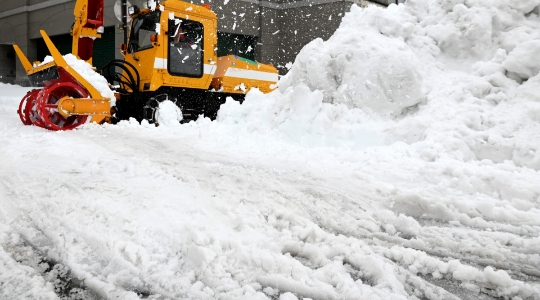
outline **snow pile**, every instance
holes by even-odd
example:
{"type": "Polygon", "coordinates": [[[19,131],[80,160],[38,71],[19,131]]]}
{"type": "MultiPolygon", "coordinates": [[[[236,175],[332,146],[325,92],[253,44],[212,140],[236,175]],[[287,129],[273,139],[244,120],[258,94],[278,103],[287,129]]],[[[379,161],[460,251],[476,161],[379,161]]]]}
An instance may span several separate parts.
{"type": "Polygon", "coordinates": [[[426,34],[434,39],[443,51],[455,57],[468,57],[473,56],[483,59],[490,59],[496,50],[500,48],[510,53],[518,45],[539,38],[536,26],[539,2],[535,0],[515,1],[497,1],[491,2],[479,0],[453,0],[451,1],[439,1],[440,5],[434,5],[423,21],[426,34]]]}
{"type": "Polygon", "coordinates": [[[256,91],[249,92],[242,107],[230,102],[222,106],[218,120],[224,123],[240,124],[249,131],[271,132],[292,142],[307,145],[360,148],[366,146],[389,144],[401,141],[409,144],[422,142],[422,156],[440,157],[445,154],[461,160],[488,159],[498,162],[513,160],[517,165],[540,169],[540,143],[536,142],[540,104],[539,82],[540,58],[536,54],[540,49],[540,22],[538,14],[538,1],[527,1],[519,4],[509,1],[453,0],[430,3],[422,0],[411,0],[405,5],[392,5],[385,9],[374,7],[363,9],[353,6],[334,35],[327,41],[315,40],[305,46],[298,56],[291,70],[279,83],[279,90],[265,97],[256,91]],[[448,138],[456,138],[456,144],[449,145],[448,138]],[[440,148],[429,150],[435,143],[440,148]]]}
{"type": "Polygon", "coordinates": [[[381,19],[379,14],[362,14],[356,6],[344,19],[339,29],[328,41],[324,42],[320,39],[314,40],[302,49],[289,73],[279,82],[279,88],[282,93],[299,84],[305,84],[312,90],[321,90],[324,94],[323,102],[336,104],[341,103],[351,108],[362,108],[384,114],[400,115],[404,109],[422,102],[425,97],[423,89],[423,80],[418,67],[420,61],[402,39],[396,38],[398,34],[410,35],[414,27],[409,25],[402,27],[398,14],[391,14],[381,19]],[[381,29],[373,26],[373,22],[384,23],[381,29]],[[379,30],[383,30],[384,34],[380,35],[379,30]]]}
{"type": "Polygon", "coordinates": [[[350,109],[344,104],[331,105],[323,102],[324,94],[319,90],[312,91],[307,85],[299,84],[295,88],[287,89],[283,94],[275,92],[267,96],[256,90],[250,91],[246,97],[246,101],[241,105],[231,99],[227,100],[226,104],[221,106],[218,116],[218,122],[240,128],[245,131],[276,135],[283,139],[305,146],[333,146],[338,145],[356,149],[385,144],[384,137],[379,135],[376,128],[377,118],[356,109],[350,109]]]}
{"type": "Polygon", "coordinates": [[[68,64],[72,67],[97,90],[98,90],[103,97],[109,98],[111,102],[111,106],[115,105],[116,97],[115,99],[114,93],[109,87],[107,80],[101,75],[95,71],[91,65],[85,61],[79,59],[72,54],[68,54],[64,56],[64,58],[68,64]]]}
{"type": "MultiPolygon", "coordinates": [[[[377,212],[375,219],[382,220],[379,228],[357,215],[348,220],[353,228],[348,231],[347,221],[335,221],[347,217],[340,214],[316,218],[320,224],[346,235],[358,234],[358,227],[410,239],[397,248],[387,238],[373,242],[383,249],[382,254],[414,274],[429,276],[435,280],[456,280],[463,289],[477,293],[487,293],[495,297],[537,299],[540,292],[538,284],[524,281],[514,273],[517,260],[526,259],[518,272],[539,276],[540,257],[538,253],[540,181],[540,66],[538,53],[540,40],[540,0],[524,1],[442,0],[431,3],[420,0],[409,0],[406,5],[392,5],[385,9],[374,7],[363,9],[353,6],[334,35],[328,41],[316,40],[304,47],[288,74],[279,83],[279,89],[266,96],[255,90],[249,92],[242,106],[230,100],[219,110],[218,123],[240,129],[238,135],[256,133],[300,146],[327,146],[344,165],[353,162],[354,175],[387,184],[393,191],[386,206],[391,213],[377,212]],[[464,234],[462,225],[474,228],[474,233],[464,234]],[[466,265],[471,259],[486,267],[466,265]]],[[[306,149],[304,162],[321,161],[306,149]]],[[[398,284],[386,291],[403,295],[398,284]]],[[[318,277],[331,276],[329,269],[318,277]]],[[[387,272],[403,275],[399,269],[387,272]]],[[[320,290],[319,297],[324,298],[327,292],[320,290]]],[[[360,270],[373,268],[373,264],[360,270]]],[[[345,295],[345,288],[338,293],[345,295]]]]}
{"type": "Polygon", "coordinates": [[[509,72],[508,77],[517,78],[517,81],[523,80],[527,80],[530,78],[535,76],[540,70],[540,57],[537,55],[540,50],[540,39],[538,40],[528,41],[520,44],[514,48],[503,62],[502,66],[509,72]]]}

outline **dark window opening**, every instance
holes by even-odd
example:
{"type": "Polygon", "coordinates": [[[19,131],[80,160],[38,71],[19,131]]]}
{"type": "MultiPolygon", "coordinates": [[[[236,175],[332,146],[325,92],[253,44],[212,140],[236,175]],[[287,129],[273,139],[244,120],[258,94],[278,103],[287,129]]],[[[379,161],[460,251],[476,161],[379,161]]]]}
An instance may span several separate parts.
{"type": "Polygon", "coordinates": [[[381,4],[387,6],[389,6],[391,4],[396,4],[396,5],[400,3],[404,3],[406,1],[404,0],[369,0],[369,1],[381,4]]]}
{"type": "Polygon", "coordinates": [[[109,62],[115,58],[115,49],[117,49],[115,45],[115,29],[114,25],[109,27],[105,27],[105,31],[101,36],[101,38],[95,39],[94,43],[92,65],[99,71],[109,62]]]}
{"type": "Polygon", "coordinates": [[[14,49],[11,45],[4,45],[0,44],[0,82],[9,83],[14,83],[16,75],[16,61],[14,49]]]}
{"type": "MultiPolygon", "coordinates": [[[[115,29],[113,25],[109,27],[105,27],[105,30],[101,37],[94,40],[93,53],[92,63],[98,72],[104,65],[115,58],[114,52],[115,48],[115,29]]],[[[72,53],[72,36],[69,34],[62,34],[64,35],[51,36],[50,39],[61,54],[64,55],[72,53]]],[[[36,39],[37,55],[36,57],[38,61],[42,62],[46,56],[50,55],[49,49],[48,49],[44,40],[41,37],[40,39],[36,39]]]]}
{"type": "Polygon", "coordinates": [[[257,42],[258,38],[255,36],[237,34],[221,32],[218,32],[218,46],[217,53],[218,57],[232,54],[252,60],[255,60],[255,49],[257,42]]]}
{"type": "MultiPolygon", "coordinates": [[[[61,54],[64,55],[68,54],[72,52],[72,36],[69,34],[61,34],[63,35],[51,36],[50,35],[50,39],[61,54]]],[[[47,46],[45,42],[42,38],[36,39],[37,53],[37,60],[42,62],[46,56],[51,55],[47,46]]]]}
{"type": "Polygon", "coordinates": [[[153,34],[157,34],[156,29],[156,24],[159,24],[160,20],[160,11],[154,11],[154,12],[141,16],[137,18],[132,21],[131,29],[131,33],[128,52],[134,51],[135,52],[144,50],[149,49],[153,47],[151,37],[153,34]]]}

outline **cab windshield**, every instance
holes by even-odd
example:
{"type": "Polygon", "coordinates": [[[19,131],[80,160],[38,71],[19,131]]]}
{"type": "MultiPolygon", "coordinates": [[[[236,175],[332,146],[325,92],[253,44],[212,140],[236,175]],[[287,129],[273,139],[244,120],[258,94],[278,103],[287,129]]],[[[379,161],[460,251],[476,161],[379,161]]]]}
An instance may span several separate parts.
{"type": "Polygon", "coordinates": [[[137,18],[132,21],[130,42],[128,51],[131,52],[131,51],[135,52],[143,50],[152,48],[153,47],[150,36],[157,33],[156,30],[157,24],[159,24],[160,16],[161,11],[154,11],[154,12],[141,16],[137,18]]]}

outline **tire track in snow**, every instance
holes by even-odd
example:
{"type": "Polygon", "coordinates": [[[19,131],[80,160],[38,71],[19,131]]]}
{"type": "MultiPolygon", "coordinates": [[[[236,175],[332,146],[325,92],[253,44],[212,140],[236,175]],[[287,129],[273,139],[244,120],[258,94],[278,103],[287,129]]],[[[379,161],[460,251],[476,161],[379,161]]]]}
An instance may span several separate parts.
{"type": "MultiPolygon", "coordinates": [[[[116,288],[77,268],[77,264],[72,264],[73,254],[69,252],[70,247],[84,248],[89,258],[99,256],[100,251],[93,244],[96,240],[92,235],[71,226],[69,222],[64,222],[62,218],[66,216],[61,209],[57,210],[57,214],[51,213],[51,209],[61,208],[51,206],[48,201],[56,202],[50,191],[67,187],[61,182],[52,183],[46,178],[41,178],[42,182],[37,181],[29,185],[24,183],[33,178],[27,174],[20,174],[14,179],[4,178],[4,183],[8,188],[8,192],[17,196],[10,199],[30,203],[21,211],[13,210],[8,222],[14,230],[9,234],[21,237],[16,239],[17,243],[9,247],[10,256],[17,257],[20,264],[33,269],[48,282],[52,283],[53,290],[60,299],[107,299],[113,297],[120,297],[124,299],[133,299],[134,294],[124,290],[116,288]]],[[[141,295],[145,293],[132,288],[141,295]]],[[[75,189],[71,188],[68,193],[73,193],[75,189]]]]}
{"type": "MultiPolygon", "coordinates": [[[[499,264],[491,260],[488,261],[484,260],[480,257],[475,257],[465,252],[457,255],[450,252],[443,253],[431,250],[425,245],[429,245],[430,239],[425,236],[423,231],[422,231],[412,239],[404,239],[397,237],[393,240],[387,236],[384,236],[384,233],[368,234],[363,236],[355,235],[353,236],[369,241],[370,238],[376,237],[382,240],[391,241],[389,248],[393,245],[403,245],[415,249],[419,249],[436,256],[437,257],[458,258],[471,263],[476,266],[484,264],[484,266],[493,265],[502,269],[517,271],[523,271],[519,266],[527,267],[524,262],[530,262],[530,259],[534,259],[534,256],[516,258],[515,261],[520,262],[517,266],[511,262],[507,264],[499,264]],[[427,243],[423,242],[427,239],[427,243]]],[[[324,229],[330,232],[336,233],[337,232],[350,236],[347,232],[329,228],[328,226],[320,226],[324,229]]],[[[529,281],[536,281],[535,279],[529,276],[520,276],[516,273],[520,280],[529,281]]],[[[468,291],[463,290],[459,293],[462,297],[468,294],[468,291]]],[[[479,245],[477,249],[484,249],[484,245],[479,245]]],[[[460,240],[456,247],[464,244],[460,240]]],[[[321,225],[316,218],[312,220],[321,225]]],[[[322,214],[326,214],[326,211],[322,209],[322,214]]],[[[485,291],[488,292],[489,286],[488,284],[485,291]]],[[[341,228],[341,226],[332,226],[335,228],[341,228]]],[[[321,206],[317,206],[317,210],[320,210],[321,206]]],[[[454,247],[448,247],[453,251],[454,247]]],[[[337,203],[332,200],[333,205],[337,203]]],[[[325,218],[325,220],[331,219],[333,218],[325,218]]],[[[454,292],[459,289],[454,288],[454,292]]],[[[512,260],[511,256],[508,260],[512,260]]],[[[474,229],[473,232],[477,232],[474,229]]],[[[484,297],[488,297],[485,294],[484,297]]]]}
{"type": "MultiPolygon", "coordinates": [[[[323,198],[322,193],[327,195],[331,194],[333,195],[332,200],[336,200],[336,194],[348,200],[346,201],[324,201],[325,204],[330,203],[334,206],[339,203],[338,210],[343,212],[350,212],[350,205],[358,206],[361,211],[365,212],[366,210],[362,208],[356,203],[353,202],[350,196],[342,195],[338,192],[337,194],[334,188],[322,187],[312,180],[309,182],[295,182],[292,184],[288,183],[293,187],[286,188],[281,184],[277,190],[273,190],[274,193],[279,194],[284,198],[291,200],[295,198],[314,198],[319,199],[323,198]],[[302,191],[303,195],[299,196],[287,195],[282,192],[290,189],[302,191]],[[317,186],[319,191],[315,191],[312,187],[317,186]]],[[[331,234],[339,234],[344,233],[325,225],[322,220],[332,219],[332,217],[329,218],[328,210],[322,209],[321,204],[323,203],[313,203],[312,206],[308,205],[307,207],[313,207],[313,209],[306,209],[305,203],[300,202],[295,206],[298,208],[304,207],[299,211],[308,210],[307,215],[310,215],[312,221],[331,234]]],[[[439,293],[441,289],[429,283],[424,282],[421,284],[409,279],[409,286],[408,290],[420,289],[428,293],[438,289],[439,293]],[[425,288],[427,284],[429,287],[425,288]]],[[[298,260],[307,267],[312,268],[309,264],[309,260],[297,255],[293,255],[294,258],[298,260]]],[[[410,272],[403,269],[402,272],[407,273],[407,278],[415,277],[418,281],[419,278],[410,272]]],[[[368,233],[360,239],[368,239],[373,237],[368,233]]],[[[445,294],[448,299],[452,299],[451,294],[445,294]]],[[[311,293],[303,294],[313,298],[311,293]]],[[[258,187],[255,189],[263,189],[265,188],[258,187]]],[[[370,207],[371,212],[374,207],[370,207]]],[[[465,294],[467,292],[461,292],[461,294],[465,294]]],[[[238,167],[235,163],[234,168],[238,167]]],[[[268,185],[268,181],[264,183],[268,185]]]]}
{"type": "MultiPolygon", "coordinates": [[[[274,193],[294,203],[293,198],[302,198],[307,195],[311,194],[311,195],[319,193],[319,192],[313,190],[312,186],[318,186],[319,184],[312,181],[308,182],[302,182],[303,187],[299,187],[305,191],[299,195],[294,195],[299,186],[299,180],[294,180],[292,182],[283,182],[283,176],[280,176],[280,180],[278,183],[274,182],[271,184],[266,180],[274,176],[266,174],[263,188],[259,186],[255,187],[253,183],[247,185],[249,189],[260,190],[264,190],[268,193],[274,193]],[[290,191],[290,190],[295,191],[291,194],[282,191],[290,191]],[[274,189],[268,189],[268,187],[274,187],[274,189]],[[289,185],[287,188],[284,184],[289,185]]],[[[316,203],[313,206],[307,205],[308,208],[311,207],[318,209],[307,209],[307,214],[305,212],[300,214],[306,215],[313,215],[317,213],[320,215],[312,219],[317,223],[321,223],[322,215],[326,214],[327,216],[328,210],[324,210],[321,206],[316,203]]],[[[238,171],[238,164],[236,163],[233,165],[227,164],[219,166],[222,170],[218,176],[223,176],[226,174],[233,174],[237,175],[237,179],[240,181],[246,178],[248,176],[243,176],[237,172],[229,172],[229,168],[232,168],[238,171]]],[[[168,161],[167,157],[160,156],[159,158],[155,158],[156,162],[156,165],[167,166],[166,168],[171,168],[170,164],[166,163],[161,163],[161,161],[168,161]]],[[[306,207],[305,203],[300,201],[296,203],[296,209],[302,212],[306,207]]],[[[321,188],[323,189],[322,193],[332,193],[335,195],[333,188],[321,188]]],[[[348,201],[340,200],[341,204],[351,205],[350,198],[350,197],[345,197],[348,201]]],[[[256,172],[265,173],[264,170],[257,169],[256,172]]],[[[213,159],[212,165],[217,166],[215,160],[213,159]]],[[[194,166],[194,168],[200,168],[198,164],[194,166]]],[[[174,174],[174,170],[169,172],[174,174]]],[[[360,208],[365,213],[365,209],[360,208]]],[[[312,199],[317,197],[310,196],[312,199]]],[[[359,206],[357,202],[355,206],[359,206]]],[[[287,209],[291,209],[290,205],[287,209]]],[[[207,176],[202,176],[203,178],[207,176]]]]}

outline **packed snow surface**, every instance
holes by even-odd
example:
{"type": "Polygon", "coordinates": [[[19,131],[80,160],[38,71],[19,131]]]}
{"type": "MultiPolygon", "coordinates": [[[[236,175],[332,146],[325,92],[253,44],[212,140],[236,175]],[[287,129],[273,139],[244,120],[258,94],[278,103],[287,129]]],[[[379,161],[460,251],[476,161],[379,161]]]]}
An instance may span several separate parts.
{"type": "Polygon", "coordinates": [[[15,112],[19,101],[28,89],[9,85],[0,86],[0,299],[362,299],[540,299],[540,60],[540,0],[443,0],[435,1],[409,0],[406,5],[363,9],[353,6],[329,41],[314,40],[303,48],[288,74],[279,82],[279,89],[267,95],[251,90],[242,106],[232,100],[223,105],[215,122],[203,118],[178,126],[179,112],[166,101],[160,109],[163,120],[158,127],[132,120],[113,125],[88,124],[76,131],[52,132],[21,124],[15,112]]]}

